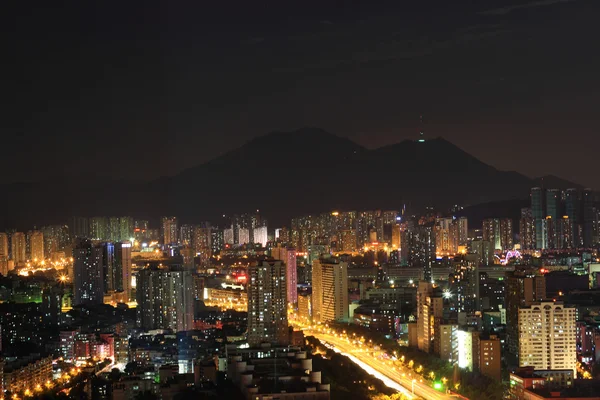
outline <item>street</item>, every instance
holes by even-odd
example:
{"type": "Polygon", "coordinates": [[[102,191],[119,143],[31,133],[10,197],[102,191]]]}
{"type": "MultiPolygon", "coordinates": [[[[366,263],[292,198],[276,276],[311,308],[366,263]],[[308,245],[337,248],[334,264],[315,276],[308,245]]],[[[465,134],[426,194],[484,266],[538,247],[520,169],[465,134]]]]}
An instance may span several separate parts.
{"type": "Polygon", "coordinates": [[[410,398],[419,398],[435,400],[445,400],[456,399],[460,396],[443,393],[443,391],[434,389],[431,382],[424,379],[409,368],[398,362],[394,362],[388,355],[354,339],[350,339],[346,334],[339,334],[327,328],[302,327],[306,335],[313,336],[330,349],[348,357],[367,372],[382,380],[386,385],[403,393],[410,398]]]}

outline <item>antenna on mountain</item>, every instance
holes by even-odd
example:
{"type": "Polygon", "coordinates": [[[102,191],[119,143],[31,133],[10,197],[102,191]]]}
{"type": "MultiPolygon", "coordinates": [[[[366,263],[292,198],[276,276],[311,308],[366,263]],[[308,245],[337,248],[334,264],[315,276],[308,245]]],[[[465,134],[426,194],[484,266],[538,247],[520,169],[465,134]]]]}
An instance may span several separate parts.
{"type": "Polygon", "coordinates": [[[418,142],[421,143],[425,142],[424,135],[423,116],[421,113],[420,118],[420,126],[419,137],[418,142]]]}

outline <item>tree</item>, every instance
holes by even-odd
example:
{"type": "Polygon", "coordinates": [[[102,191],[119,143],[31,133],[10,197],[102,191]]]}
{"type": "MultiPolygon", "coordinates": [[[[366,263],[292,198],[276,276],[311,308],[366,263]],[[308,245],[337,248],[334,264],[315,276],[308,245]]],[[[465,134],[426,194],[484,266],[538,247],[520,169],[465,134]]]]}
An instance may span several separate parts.
{"type": "Polygon", "coordinates": [[[134,374],[137,369],[138,366],[136,362],[130,362],[126,364],[124,371],[127,375],[130,375],[134,374]]]}
{"type": "Polygon", "coordinates": [[[108,376],[109,380],[114,382],[119,380],[122,374],[120,370],[117,368],[113,368],[110,372],[108,376]]]}

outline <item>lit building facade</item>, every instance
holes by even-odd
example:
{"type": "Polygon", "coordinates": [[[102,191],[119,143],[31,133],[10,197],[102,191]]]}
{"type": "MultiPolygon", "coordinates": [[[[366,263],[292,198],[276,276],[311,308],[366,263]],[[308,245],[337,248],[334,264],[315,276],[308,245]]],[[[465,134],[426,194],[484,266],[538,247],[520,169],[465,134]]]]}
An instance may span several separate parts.
{"type": "Polygon", "coordinates": [[[248,269],[249,280],[248,289],[248,344],[253,347],[258,346],[262,343],[269,343],[281,345],[287,345],[289,341],[287,314],[286,273],[286,266],[281,260],[264,260],[251,265],[248,269]]]}
{"type": "Polygon", "coordinates": [[[321,258],[314,260],[312,268],[312,283],[313,321],[324,323],[331,321],[347,321],[349,316],[348,287],[348,274],[347,263],[338,260],[337,258],[330,257],[328,258],[321,258]]]}
{"type": "Polygon", "coordinates": [[[524,367],[531,367],[542,370],[573,370],[576,374],[577,355],[576,346],[577,342],[576,331],[576,308],[566,307],[562,302],[539,302],[519,309],[518,320],[519,342],[519,366],[524,367]]]}
{"type": "Polygon", "coordinates": [[[184,331],[193,329],[194,311],[194,284],[191,271],[175,266],[162,268],[154,266],[150,266],[138,272],[136,283],[137,309],[137,326],[145,330],[160,329],[172,329],[176,331],[184,331]]]}

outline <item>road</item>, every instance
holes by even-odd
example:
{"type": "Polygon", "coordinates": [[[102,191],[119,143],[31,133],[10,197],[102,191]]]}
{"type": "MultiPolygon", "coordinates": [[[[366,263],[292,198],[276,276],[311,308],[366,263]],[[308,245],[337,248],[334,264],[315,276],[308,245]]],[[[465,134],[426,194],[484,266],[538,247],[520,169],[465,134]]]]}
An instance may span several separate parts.
{"type": "Polygon", "coordinates": [[[421,398],[429,400],[455,400],[460,396],[448,394],[433,388],[430,381],[425,380],[413,371],[407,367],[403,366],[399,362],[395,362],[384,353],[380,351],[375,351],[368,346],[357,342],[356,340],[350,340],[347,336],[330,333],[323,329],[319,330],[304,327],[305,334],[313,336],[318,339],[329,348],[343,355],[347,356],[354,362],[366,371],[380,379],[382,379],[386,385],[403,393],[410,398],[421,398]]]}

